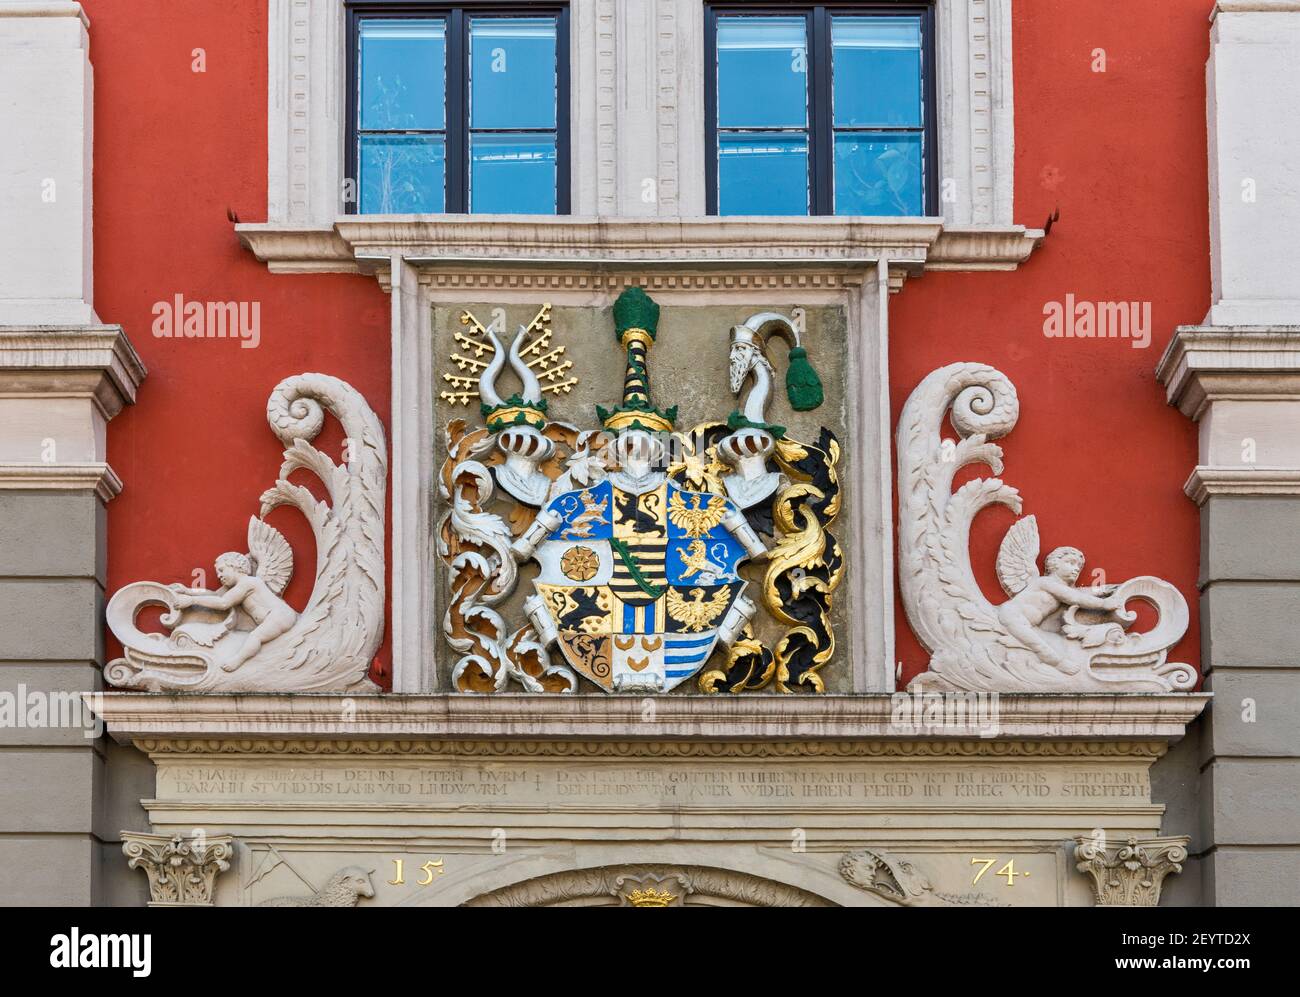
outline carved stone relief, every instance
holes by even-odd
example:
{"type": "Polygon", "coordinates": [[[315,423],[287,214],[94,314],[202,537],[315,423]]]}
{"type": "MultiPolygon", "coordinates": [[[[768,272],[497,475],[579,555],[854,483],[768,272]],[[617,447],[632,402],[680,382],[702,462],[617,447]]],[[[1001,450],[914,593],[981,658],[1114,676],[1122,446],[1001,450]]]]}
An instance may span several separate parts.
{"type": "Polygon", "coordinates": [[[863,849],[843,855],[838,870],[846,882],[893,903],[906,907],[929,907],[974,906],[984,907],[1007,906],[982,893],[953,894],[936,891],[928,877],[912,863],[882,850],[863,849]]]}
{"type": "Polygon", "coordinates": [[[1015,692],[1163,692],[1191,690],[1198,678],[1190,665],[1166,662],[1167,652],[1183,637],[1189,623],[1187,604],[1178,589],[1161,579],[1145,576],[1091,588],[1076,587],[1084,564],[1082,551],[1064,546],[1048,553],[1039,572],[1039,532],[1033,515],[1019,519],[1007,532],[996,560],[997,574],[1008,599],[994,606],[982,594],[970,565],[969,530],[976,513],[992,504],[1003,504],[1019,514],[1023,505],[1018,491],[996,478],[976,478],[953,490],[954,475],[968,464],[983,463],[1000,475],[1003,450],[992,442],[1010,432],[1020,415],[1016,389],[1000,371],[979,363],[955,363],[931,373],[913,392],[902,411],[897,434],[899,514],[898,565],[900,590],[911,627],[931,655],[929,669],[912,683],[925,689],[1015,692]],[[1128,632],[1137,615],[1125,607],[1135,599],[1151,605],[1159,616],[1154,628],[1142,633],[1128,632]],[[943,438],[943,422],[949,413],[959,439],[943,438]]]}
{"type": "Polygon", "coordinates": [[[349,866],[338,870],[318,889],[306,894],[273,897],[257,903],[257,907],[355,907],[362,898],[372,898],[375,894],[372,878],[373,871],[359,866],[349,866]]]}
{"type": "Polygon", "coordinates": [[[749,874],[702,866],[611,866],[562,872],[517,883],[467,901],[463,907],[488,907],[618,906],[623,907],[674,906],[828,907],[836,904],[810,892],[749,874]]]}
{"type": "Polygon", "coordinates": [[[449,574],[443,636],[460,655],[451,673],[458,692],[576,692],[584,685],[613,693],[662,693],[694,678],[699,691],[792,690],[825,691],[820,671],[835,651],[830,604],[845,567],[838,543],[828,529],[839,511],[838,441],[825,429],[815,443],[798,443],[765,419],[774,373],[765,336],[785,337],[791,344],[786,384],[792,407],[804,412],[822,405],[822,384],[808,361],[797,322],[777,313],[760,313],[730,330],[730,391],[750,393],[726,421],[703,423],[684,433],[676,432],[677,407],[659,409],[651,398],[649,357],[655,341],[660,307],[638,287],[631,287],[614,303],[615,337],[625,361],[622,402],[608,409],[596,406],[600,429],[583,429],[551,418],[546,393],[566,393],[576,381],[560,346],[552,346],[549,305],[518,330],[508,346],[493,328],[465,311],[460,319],[475,335],[457,332],[452,364],[479,377],[445,373],[444,402],[481,401],[483,428],[455,419],[448,425],[440,488],[447,507],[436,542],[449,574]],[[759,610],[741,566],[766,559],[760,602],[785,629],[773,647],[763,645],[751,624],[759,610]],[[533,559],[540,567],[520,625],[508,625],[499,608],[517,586],[520,564],[533,559]],[[497,384],[508,363],[521,388],[509,397],[497,384]],[[514,504],[497,512],[498,496],[514,504]]]}
{"type": "Polygon", "coordinates": [[[1102,836],[1086,837],[1077,837],[1074,852],[1077,870],[1090,878],[1098,906],[1158,906],[1163,881],[1167,876],[1181,872],[1188,855],[1189,836],[1147,838],[1129,837],[1122,843],[1108,843],[1102,836]]]}
{"type": "Polygon", "coordinates": [[[148,877],[151,906],[213,906],[213,890],[216,877],[230,868],[230,860],[233,854],[233,838],[229,836],[183,835],[161,835],[122,831],[123,851],[127,857],[129,869],[142,869],[148,877]]]}
{"type": "Polygon", "coordinates": [[[105,667],[105,678],[112,686],[158,691],[375,691],[366,675],[382,640],[385,596],[384,529],[387,452],[382,424],[358,392],[336,377],[309,373],[287,378],[276,387],[266,406],[271,431],[287,446],[278,482],[262,495],[259,515],[249,519],[246,553],[228,552],[215,559],[219,587],[214,590],[139,581],[121,588],[108,603],[107,622],[126,653],[105,667]],[[304,611],[298,613],[281,598],[294,568],[294,554],[282,534],[263,520],[282,504],[296,507],[309,521],[315,534],[317,557],[315,585],[304,611]],[[322,429],[326,410],[341,421],[346,436],[342,465],[310,444],[322,429]],[[148,606],[162,606],[164,633],[140,631],[136,617],[148,606]],[[329,500],[319,502],[307,488],[288,480],[298,470],[310,471],[324,486],[329,500]]]}

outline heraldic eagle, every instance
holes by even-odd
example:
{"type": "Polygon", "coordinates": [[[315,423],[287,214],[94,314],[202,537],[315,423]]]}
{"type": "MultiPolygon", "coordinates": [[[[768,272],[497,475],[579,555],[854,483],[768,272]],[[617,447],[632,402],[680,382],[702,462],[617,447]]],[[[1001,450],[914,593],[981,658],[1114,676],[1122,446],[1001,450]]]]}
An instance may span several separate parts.
{"type": "Polygon", "coordinates": [[[693,597],[693,601],[685,598],[675,589],[669,588],[667,595],[667,610],[670,617],[691,632],[699,632],[711,626],[720,614],[725,611],[729,603],[730,589],[724,586],[717,591],[706,601],[704,589],[696,587],[690,590],[688,594],[693,597]]]}
{"type": "Polygon", "coordinates": [[[695,538],[704,536],[727,517],[727,500],[719,495],[711,495],[707,505],[703,505],[704,493],[696,493],[694,506],[688,506],[682,491],[674,491],[669,502],[669,518],[674,525],[684,530],[688,537],[695,538]]]}

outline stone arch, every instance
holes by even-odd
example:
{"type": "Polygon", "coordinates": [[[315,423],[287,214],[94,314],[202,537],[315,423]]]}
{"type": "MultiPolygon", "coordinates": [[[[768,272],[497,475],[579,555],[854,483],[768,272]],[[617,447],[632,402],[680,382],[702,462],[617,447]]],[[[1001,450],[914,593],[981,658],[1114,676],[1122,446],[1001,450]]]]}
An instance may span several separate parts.
{"type": "Polygon", "coordinates": [[[473,897],[461,906],[475,907],[638,906],[665,906],[830,907],[839,905],[821,896],[799,888],[747,873],[707,866],[705,865],[612,865],[552,873],[528,879],[473,897]]]}

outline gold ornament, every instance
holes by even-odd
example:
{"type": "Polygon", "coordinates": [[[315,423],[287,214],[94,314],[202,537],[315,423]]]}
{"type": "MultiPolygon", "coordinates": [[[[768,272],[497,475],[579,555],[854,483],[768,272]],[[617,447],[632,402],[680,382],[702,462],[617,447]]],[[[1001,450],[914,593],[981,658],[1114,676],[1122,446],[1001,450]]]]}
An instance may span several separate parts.
{"type": "Polygon", "coordinates": [[[564,553],[561,559],[561,569],[567,578],[580,582],[588,581],[596,575],[599,567],[599,558],[595,551],[585,546],[575,546],[564,553]]]}
{"type": "Polygon", "coordinates": [[[692,599],[683,598],[676,589],[669,588],[667,592],[667,613],[675,621],[682,624],[688,632],[699,632],[709,628],[727,607],[730,601],[730,588],[723,586],[706,601],[704,589],[696,587],[690,590],[688,594],[692,599]]]}
{"type": "MultiPolygon", "coordinates": [[[[449,387],[440,392],[439,398],[454,405],[467,405],[479,396],[479,374],[488,367],[496,349],[487,337],[487,329],[470,311],[466,310],[460,314],[460,322],[471,330],[469,334],[459,331],[454,332],[455,341],[466,353],[454,352],[449,355],[450,363],[464,373],[458,374],[443,372],[442,377],[449,387]]],[[[562,345],[551,348],[551,304],[546,302],[526,327],[530,339],[520,351],[520,356],[541,382],[541,393],[568,394],[580,379],[569,374],[574,363],[563,358],[567,348],[562,345]]]]}
{"type": "Polygon", "coordinates": [[[626,896],[630,906],[640,908],[664,908],[670,906],[677,898],[677,896],[666,891],[660,892],[652,888],[643,890],[634,890],[626,896]]]}

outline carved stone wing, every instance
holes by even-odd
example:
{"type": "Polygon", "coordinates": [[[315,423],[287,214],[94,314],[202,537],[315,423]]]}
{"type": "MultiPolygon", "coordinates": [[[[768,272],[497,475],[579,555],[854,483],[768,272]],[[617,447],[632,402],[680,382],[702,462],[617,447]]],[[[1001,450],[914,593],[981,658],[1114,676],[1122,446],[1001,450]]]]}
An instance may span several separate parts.
{"type": "Polygon", "coordinates": [[[1008,596],[1014,596],[1023,590],[1032,578],[1038,575],[1038,559],[1040,548],[1040,538],[1035,516],[1031,515],[1017,520],[1004,536],[996,561],[996,572],[1001,585],[1008,596]]]}
{"type": "Polygon", "coordinates": [[[293,552],[289,544],[275,528],[255,517],[250,517],[248,535],[249,553],[254,562],[256,573],[276,595],[282,594],[292,576],[293,566],[293,552]]]}

